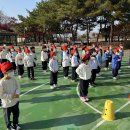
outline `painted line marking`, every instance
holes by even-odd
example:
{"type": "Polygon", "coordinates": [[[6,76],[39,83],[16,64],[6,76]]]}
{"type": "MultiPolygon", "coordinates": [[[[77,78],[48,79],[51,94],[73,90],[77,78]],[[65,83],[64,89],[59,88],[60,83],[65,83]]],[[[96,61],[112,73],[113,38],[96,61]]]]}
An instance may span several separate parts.
{"type": "Polygon", "coordinates": [[[42,84],[41,85],[34,88],[20,95],[20,97],[21,97],[33,91],[34,90],[35,90],[43,86],[48,84],[50,82],[46,82],[48,83],[42,84]]]}
{"type": "MultiPolygon", "coordinates": [[[[86,102],[84,102],[86,105],[95,111],[100,114],[102,114],[102,112],[95,108],[93,106],[86,102]]],[[[76,89],[77,93],[77,94],[79,97],[80,98],[79,94],[78,87],[79,84],[78,84],[76,89]]]]}

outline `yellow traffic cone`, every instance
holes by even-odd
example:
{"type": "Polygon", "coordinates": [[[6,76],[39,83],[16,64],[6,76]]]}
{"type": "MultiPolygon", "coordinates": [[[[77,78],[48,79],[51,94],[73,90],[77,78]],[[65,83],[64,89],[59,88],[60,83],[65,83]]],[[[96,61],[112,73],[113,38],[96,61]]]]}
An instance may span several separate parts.
{"type": "Polygon", "coordinates": [[[103,119],[107,121],[113,121],[115,118],[115,114],[114,110],[113,101],[109,100],[106,100],[104,110],[102,116],[103,119]]]}

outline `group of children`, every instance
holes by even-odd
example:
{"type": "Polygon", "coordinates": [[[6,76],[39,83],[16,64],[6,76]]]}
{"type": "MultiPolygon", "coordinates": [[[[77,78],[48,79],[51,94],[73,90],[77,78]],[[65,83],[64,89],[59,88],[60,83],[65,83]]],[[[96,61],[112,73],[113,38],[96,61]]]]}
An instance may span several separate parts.
{"type": "MultiPolygon", "coordinates": [[[[96,85],[95,81],[97,76],[100,76],[100,72],[103,65],[103,56],[104,56],[105,67],[105,71],[109,69],[109,65],[112,64],[112,71],[113,79],[116,80],[118,75],[118,72],[121,67],[121,64],[122,58],[124,54],[123,46],[121,43],[118,48],[112,49],[111,45],[105,49],[103,54],[103,49],[101,45],[99,44],[100,45],[93,44],[93,46],[90,50],[87,46],[82,46],[82,53],[80,56],[79,51],[77,45],[73,44],[72,46],[68,47],[66,43],[61,46],[61,65],[63,68],[63,75],[65,79],[69,79],[69,69],[71,65],[71,81],[73,82],[77,81],[79,75],[79,89],[80,97],[81,101],[86,102],[84,101],[89,101],[88,94],[88,88],[96,85]]],[[[2,106],[4,110],[4,116],[7,128],[7,130],[19,130],[20,128],[18,124],[19,112],[19,104],[20,86],[17,81],[12,75],[18,73],[19,79],[23,78],[24,71],[24,67],[27,67],[28,77],[30,80],[34,80],[34,75],[35,68],[33,68],[37,66],[37,58],[35,50],[35,47],[31,47],[29,48],[26,46],[22,47],[24,48],[19,47],[15,50],[13,45],[10,46],[8,50],[5,45],[2,47],[0,47],[0,58],[1,62],[0,67],[0,74],[1,78],[0,83],[0,98],[2,101],[2,106]],[[11,123],[10,118],[11,113],[13,113],[13,124],[11,123]]],[[[49,67],[50,73],[50,85],[51,89],[55,89],[58,85],[58,72],[59,68],[58,61],[58,53],[57,48],[53,43],[50,47],[45,45],[42,46],[41,55],[41,61],[43,72],[44,73],[46,73],[48,67],[49,67]]]]}

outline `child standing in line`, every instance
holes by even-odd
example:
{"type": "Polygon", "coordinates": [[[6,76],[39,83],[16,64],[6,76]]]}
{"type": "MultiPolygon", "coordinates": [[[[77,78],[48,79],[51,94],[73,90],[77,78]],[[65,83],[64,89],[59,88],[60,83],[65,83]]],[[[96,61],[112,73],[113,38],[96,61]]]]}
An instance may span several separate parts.
{"type": "Polygon", "coordinates": [[[25,49],[25,52],[26,56],[24,58],[24,66],[27,67],[28,77],[30,80],[34,80],[34,60],[32,56],[30,54],[30,50],[29,49],[25,49]]]}
{"type": "Polygon", "coordinates": [[[97,73],[96,76],[100,76],[100,74],[102,63],[102,59],[101,50],[99,50],[101,49],[97,50],[97,55],[96,56],[98,63],[97,73]]]}
{"type": "Polygon", "coordinates": [[[37,57],[35,51],[35,47],[32,46],[30,49],[31,51],[30,56],[31,54],[34,60],[34,67],[36,67],[37,61],[37,57]]]}
{"type": "Polygon", "coordinates": [[[109,48],[109,52],[110,56],[109,60],[110,58],[109,63],[110,65],[112,61],[113,49],[112,51],[112,46],[110,44],[109,48]]]}
{"type": "Polygon", "coordinates": [[[114,54],[112,60],[112,69],[113,79],[116,80],[118,75],[119,65],[119,63],[121,60],[119,56],[119,50],[118,49],[114,49],[114,54]]]}
{"type": "Polygon", "coordinates": [[[88,92],[89,84],[91,76],[91,68],[89,64],[88,63],[90,58],[89,54],[86,54],[82,56],[82,62],[76,70],[76,72],[79,76],[80,77],[79,90],[80,96],[80,100],[84,102],[87,101],[88,102],[89,100],[88,96],[88,92]]]}
{"type": "Polygon", "coordinates": [[[43,45],[41,53],[41,57],[42,65],[43,72],[46,73],[47,72],[47,68],[48,58],[48,54],[47,49],[45,45],[43,45]]]}
{"type": "Polygon", "coordinates": [[[111,55],[109,53],[109,49],[107,47],[105,50],[104,56],[105,66],[105,70],[108,70],[109,67],[109,63],[111,55]]]}
{"type": "Polygon", "coordinates": [[[63,53],[63,59],[62,63],[63,69],[64,78],[67,79],[68,79],[69,71],[70,58],[68,53],[67,52],[67,45],[63,45],[62,47],[63,53]]]}
{"type": "Polygon", "coordinates": [[[96,85],[95,81],[96,79],[96,75],[98,66],[98,62],[96,56],[97,55],[96,51],[93,51],[91,56],[90,59],[89,63],[92,70],[92,74],[90,84],[90,86],[96,85]]]}
{"type": "Polygon", "coordinates": [[[53,89],[59,86],[57,84],[58,74],[58,64],[57,59],[55,55],[55,52],[51,51],[50,54],[49,68],[50,70],[50,83],[51,89],[53,89]]]}
{"type": "Polygon", "coordinates": [[[13,45],[12,45],[9,47],[10,51],[7,55],[6,58],[7,56],[8,61],[10,61],[13,66],[14,74],[16,74],[16,69],[15,58],[17,54],[17,52],[15,50],[13,45]]]}
{"type": "Polygon", "coordinates": [[[1,55],[1,59],[2,63],[5,62],[7,62],[6,56],[7,54],[7,50],[4,45],[2,48],[1,54],[0,55],[1,55]]]}
{"type": "Polygon", "coordinates": [[[21,129],[19,125],[18,126],[19,120],[18,122],[19,118],[19,102],[20,90],[20,86],[18,82],[17,82],[15,78],[11,77],[9,73],[13,70],[13,67],[11,63],[7,62],[3,63],[2,63],[0,67],[3,74],[4,74],[4,79],[3,77],[0,81],[0,98],[2,101],[2,106],[4,114],[4,119],[6,124],[7,130],[19,130],[21,129]],[[13,116],[13,123],[12,125],[10,119],[11,117],[11,113],[13,116]]]}
{"type": "Polygon", "coordinates": [[[18,53],[15,58],[15,63],[17,67],[18,71],[18,77],[21,78],[23,77],[24,69],[24,56],[20,47],[19,49],[18,47],[17,51],[18,53]]]}
{"type": "Polygon", "coordinates": [[[77,75],[76,70],[79,64],[77,54],[75,49],[71,51],[72,56],[71,59],[72,73],[71,78],[72,82],[75,82],[77,79],[77,75]]]}

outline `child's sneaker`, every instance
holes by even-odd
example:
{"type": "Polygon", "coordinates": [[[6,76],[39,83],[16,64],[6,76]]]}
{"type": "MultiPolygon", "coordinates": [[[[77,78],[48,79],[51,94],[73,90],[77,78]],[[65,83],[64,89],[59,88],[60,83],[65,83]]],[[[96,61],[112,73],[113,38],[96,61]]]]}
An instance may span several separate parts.
{"type": "Polygon", "coordinates": [[[85,97],[86,102],[89,102],[89,98],[87,97],[85,97]]]}
{"type": "Polygon", "coordinates": [[[51,89],[54,89],[54,86],[50,86],[51,89]]]}
{"type": "Polygon", "coordinates": [[[16,126],[16,130],[21,130],[21,128],[18,124],[16,126]]]}
{"type": "Polygon", "coordinates": [[[75,82],[75,80],[71,80],[71,82],[75,82]]]}
{"type": "Polygon", "coordinates": [[[104,68],[105,72],[107,69],[108,68],[104,68]]]}
{"type": "Polygon", "coordinates": [[[53,88],[56,88],[57,87],[55,83],[53,86],[53,88]]]}
{"type": "Polygon", "coordinates": [[[96,74],[97,77],[101,76],[99,75],[101,74],[96,74]]]}
{"type": "Polygon", "coordinates": [[[115,77],[113,77],[113,80],[117,80],[117,78],[115,77]]]}
{"type": "Polygon", "coordinates": [[[83,103],[84,102],[87,100],[83,97],[80,97],[80,99],[83,103]]]}
{"type": "Polygon", "coordinates": [[[89,84],[89,87],[92,88],[93,88],[93,86],[90,82],[89,84]]]}

